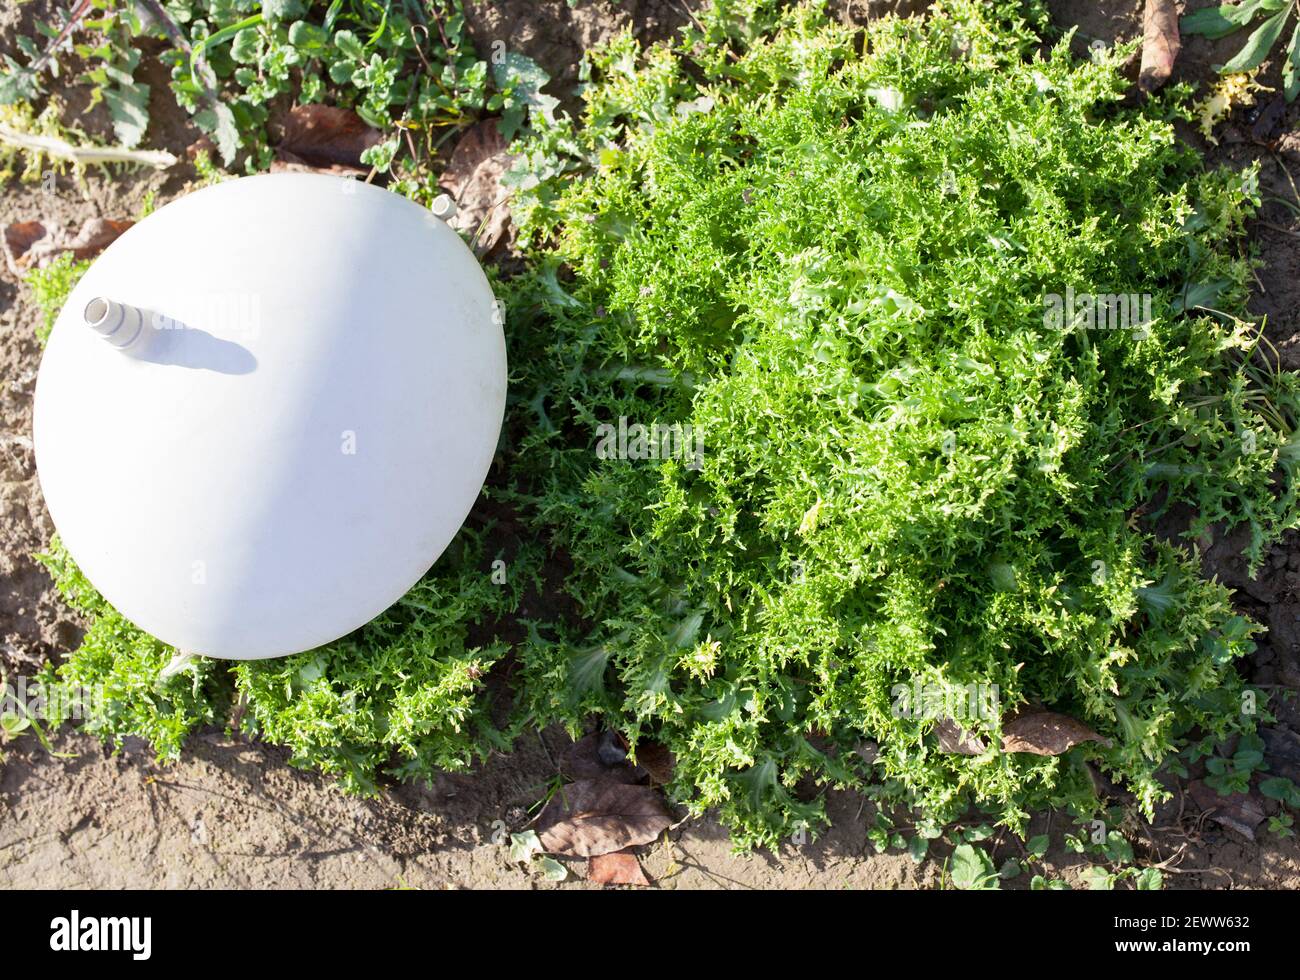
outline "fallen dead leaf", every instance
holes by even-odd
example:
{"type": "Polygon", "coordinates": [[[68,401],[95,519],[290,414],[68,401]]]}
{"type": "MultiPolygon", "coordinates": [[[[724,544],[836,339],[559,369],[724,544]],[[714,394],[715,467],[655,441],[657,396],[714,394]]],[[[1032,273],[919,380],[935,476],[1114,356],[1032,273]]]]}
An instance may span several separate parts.
{"type": "Polygon", "coordinates": [[[589,857],[605,854],[652,841],[672,823],[661,794],[650,787],[623,784],[603,779],[584,779],[567,784],[550,800],[538,818],[537,831],[546,851],[556,854],[589,857]]]}
{"type": "Polygon", "coordinates": [[[1199,779],[1189,784],[1189,792],[1197,806],[1213,820],[1223,826],[1240,834],[1251,841],[1255,840],[1255,829],[1266,818],[1261,802],[1250,794],[1235,793],[1223,797],[1199,779]]]}
{"type": "Polygon", "coordinates": [[[1138,85],[1141,92],[1152,93],[1162,87],[1169,79],[1180,48],[1180,36],[1178,22],[1178,13],[1173,0],[1146,0],[1144,15],[1144,34],[1138,85]]]}
{"type": "Polygon", "coordinates": [[[312,104],[292,107],[282,122],[283,134],[276,147],[276,160],[270,168],[274,171],[296,170],[346,175],[369,172],[369,167],[360,161],[364,151],[382,141],[382,133],[366,123],[353,110],[330,106],[312,104]]]}
{"type": "Polygon", "coordinates": [[[322,174],[350,178],[354,178],[369,171],[340,164],[336,164],[324,167],[311,165],[291,154],[285,153],[278,153],[270,165],[269,172],[276,173],[305,173],[322,174]]]}
{"type": "Polygon", "coordinates": [[[1048,711],[1029,711],[1005,720],[1002,727],[1002,751],[1009,753],[1026,753],[1044,756],[1058,756],[1082,742],[1095,741],[1108,746],[1110,743],[1081,722],[1067,715],[1048,711]]]}
{"type": "Polygon", "coordinates": [[[46,235],[46,228],[40,221],[12,222],[4,228],[2,241],[6,262],[11,273],[17,278],[21,278],[23,261],[32,246],[46,235]]]}
{"type": "Polygon", "coordinates": [[[1261,143],[1269,143],[1285,117],[1288,104],[1283,95],[1277,95],[1258,110],[1251,125],[1250,135],[1252,140],[1261,143]]]}
{"type": "Polygon", "coordinates": [[[604,779],[627,784],[643,782],[647,774],[645,769],[628,764],[625,751],[621,751],[615,755],[603,746],[614,733],[607,731],[587,735],[571,744],[561,762],[561,772],[568,778],[574,780],[591,780],[604,779]]]}
{"type": "Polygon", "coordinates": [[[626,850],[592,856],[589,860],[587,876],[590,881],[603,885],[625,885],[647,887],[651,884],[645,875],[635,855],[626,850]]]}
{"type": "Polygon", "coordinates": [[[935,730],[941,750],[950,754],[969,755],[979,755],[986,751],[986,747],[982,740],[964,731],[952,718],[941,718],[936,726],[935,730]]]}
{"type": "Polygon", "coordinates": [[[439,186],[456,201],[457,211],[449,225],[470,235],[475,241],[476,252],[481,256],[489,254],[508,236],[510,221],[507,192],[500,182],[512,159],[494,118],[478,123],[465,132],[457,144],[439,181],[439,186]]]}
{"type": "Polygon", "coordinates": [[[135,223],[130,220],[117,220],[101,218],[92,218],[85,221],[78,233],[66,247],[78,259],[89,258],[99,253],[135,223]]]}
{"type": "Polygon", "coordinates": [[[42,221],[14,222],[5,227],[2,238],[5,262],[12,275],[21,278],[29,269],[43,267],[62,254],[70,252],[79,260],[87,259],[95,256],[135,223],[129,220],[116,220],[95,217],[85,221],[75,235],[69,236],[63,229],[56,227],[52,230],[42,221]]]}
{"type": "Polygon", "coordinates": [[[638,765],[647,772],[654,783],[662,785],[671,781],[675,767],[675,755],[660,743],[652,741],[641,741],[636,746],[635,755],[638,765]]]}
{"type": "Polygon", "coordinates": [[[481,164],[506,151],[506,143],[499,130],[496,119],[486,119],[467,129],[457,143],[439,180],[439,185],[453,197],[459,198],[473,178],[481,164]]]}

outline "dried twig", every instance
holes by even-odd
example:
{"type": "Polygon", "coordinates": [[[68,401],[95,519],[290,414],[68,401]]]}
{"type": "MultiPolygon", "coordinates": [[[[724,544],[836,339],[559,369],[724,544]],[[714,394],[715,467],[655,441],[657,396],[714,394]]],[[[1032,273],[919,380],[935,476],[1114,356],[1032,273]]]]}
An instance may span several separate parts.
{"type": "Polygon", "coordinates": [[[145,165],[160,169],[168,168],[177,163],[177,157],[165,151],[149,150],[135,150],[117,146],[77,146],[57,137],[31,134],[0,124],[0,142],[32,152],[37,152],[68,161],[80,166],[115,163],[145,165]]]}
{"type": "Polygon", "coordinates": [[[85,16],[92,9],[92,0],[81,0],[70,13],[67,21],[53,41],[48,45],[46,49],[30,66],[30,70],[34,72],[40,71],[50,60],[57,49],[68,40],[72,32],[85,16]]]}

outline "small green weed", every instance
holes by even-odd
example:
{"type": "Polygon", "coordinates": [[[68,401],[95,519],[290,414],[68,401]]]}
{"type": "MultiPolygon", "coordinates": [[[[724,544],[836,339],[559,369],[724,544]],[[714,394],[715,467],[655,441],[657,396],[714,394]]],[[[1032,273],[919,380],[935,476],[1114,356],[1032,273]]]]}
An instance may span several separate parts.
{"type": "MultiPolygon", "coordinates": [[[[137,78],[142,56],[135,42],[149,36],[168,44],[160,57],[170,70],[172,94],[210,138],[224,167],[240,163],[247,172],[265,171],[273,155],[265,126],[274,107],[325,102],[354,109],[363,120],[385,133],[386,139],[366,152],[362,160],[382,172],[397,169],[403,193],[414,194],[430,159],[445,139],[484,112],[501,112],[507,137],[532,114],[549,117],[556,101],[539,90],[549,79],[528,57],[504,51],[491,64],[476,57],[468,37],[460,0],[331,0],[325,3],[308,0],[171,0],[138,3],[133,0],[95,0],[92,13],[73,29],[75,54],[88,66],[79,80],[90,87],[93,102],[107,104],[120,145],[131,149],[142,141],[149,125],[149,86],[137,78]]],[[[47,60],[43,48],[58,30],[43,24],[46,39],[20,38],[21,62],[10,56],[0,76],[0,105],[36,102],[42,95],[44,70],[58,74],[58,54],[47,60]]]]}
{"type": "Polygon", "coordinates": [[[60,255],[43,268],[32,269],[25,277],[26,284],[31,288],[33,299],[42,314],[42,321],[37,330],[37,337],[42,346],[46,342],[56,320],[70,292],[90,264],[89,260],[78,260],[69,252],[60,255]]]}

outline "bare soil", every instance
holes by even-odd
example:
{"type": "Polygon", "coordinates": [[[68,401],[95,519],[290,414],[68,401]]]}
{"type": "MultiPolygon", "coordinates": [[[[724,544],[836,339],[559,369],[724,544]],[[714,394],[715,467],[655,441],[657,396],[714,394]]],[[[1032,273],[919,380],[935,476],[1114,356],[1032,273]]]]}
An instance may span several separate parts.
{"type": "MultiPolygon", "coordinates": [[[[553,885],[506,861],[505,832],[521,830],[554,777],[567,737],[547,731],[467,774],[443,775],[432,787],[400,786],[367,800],[345,797],[331,782],[290,767],[283,749],[207,731],[194,736],[181,762],[159,766],[146,746],[130,740],[116,752],[86,736],[62,734],[52,755],[27,736],[9,745],[0,768],[0,887],[482,888],[589,887],[576,861],[568,884],[553,885]]],[[[81,628],[31,554],[46,546],[52,529],[38,487],[31,445],[31,399],[40,352],[33,335],[39,316],[27,289],[0,267],[0,667],[23,674],[77,647],[81,628]]],[[[640,861],[660,888],[920,888],[940,886],[942,860],[918,864],[900,853],[875,854],[866,837],[874,807],[854,793],[834,793],[827,799],[834,827],[816,842],[788,843],[776,854],[733,855],[725,832],[712,818],[684,819],[655,844],[638,849],[640,861]]],[[[557,96],[570,89],[582,51],[622,29],[648,40],[666,37],[687,20],[699,0],[582,0],[474,0],[467,15],[476,46],[486,53],[496,39],[533,57],[551,73],[557,96]]],[[[1246,579],[1238,540],[1218,540],[1203,552],[1206,570],[1237,590],[1239,606],[1270,628],[1246,672],[1279,695],[1270,704],[1278,720],[1264,731],[1274,772],[1300,780],[1300,708],[1285,695],[1300,692],[1300,537],[1293,535],[1273,550],[1258,580],[1246,579]]],[[[1164,864],[1169,887],[1300,888],[1300,844],[1260,832],[1254,842],[1207,819],[1183,784],[1153,822],[1125,826],[1142,862],[1164,864]]],[[[59,178],[53,191],[11,185],[0,188],[0,223],[37,218],[75,228],[87,217],[133,218],[151,191],[160,205],[183,192],[190,175],[183,164],[169,171],[59,178]]],[[[1252,231],[1262,262],[1254,305],[1289,367],[1300,367],[1300,245],[1294,235],[1260,224],[1252,231]]],[[[1249,118],[1233,119],[1218,147],[1204,147],[1194,132],[1184,134],[1216,161],[1239,167],[1259,159],[1266,196],[1293,197],[1285,168],[1300,172],[1298,109],[1289,106],[1262,136],[1249,118]]],[[[1141,33],[1140,1],[1050,0],[1058,25],[1078,25],[1077,47],[1141,33]]],[[[181,155],[197,135],[157,78],[146,143],[181,155]]],[[[1241,40],[1186,39],[1174,79],[1205,81],[1241,40]]],[[[1087,862],[1060,847],[1063,816],[1040,815],[1031,832],[1056,832],[1045,870],[1077,884],[1087,862]]],[[[50,0],[0,10],[0,52],[11,51],[17,33],[31,34],[35,18],[50,20],[50,0]]],[[[846,21],[923,7],[921,0],[840,0],[833,7],[846,21]]],[[[105,133],[105,120],[71,84],[62,94],[79,127],[105,133]]],[[[1003,836],[992,842],[996,862],[1023,854],[1020,843],[1003,836]]],[[[1261,217],[1279,229],[1292,226],[1286,207],[1270,202],[1261,217]]],[[[1005,886],[1027,885],[1024,875],[1005,886]]]]}

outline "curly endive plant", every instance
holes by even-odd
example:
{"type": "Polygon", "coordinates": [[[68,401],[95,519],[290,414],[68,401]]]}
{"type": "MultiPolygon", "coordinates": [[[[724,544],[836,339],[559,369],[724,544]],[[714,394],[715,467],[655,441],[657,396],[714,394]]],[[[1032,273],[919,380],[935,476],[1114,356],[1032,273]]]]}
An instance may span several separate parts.
{"type": "Polygon", "coordinates": [[[1093,806],[1092,769],[1129,787],[1147,813],[1164,792],[1162,770],[1190,736],[1221,737],[1254,727],[1234,661],[1250,651],[1256,626],[1234,612],[1227,589],[1203,578],[1191,544],[1211,527],[1249,526],[1251,563],[1295,519],[1295,380],[1267,366],[1257,326],[1243,321],[1251,263],[1240,237],[1258,199],[1254,172],[1208,171],[1175,140],[1176,95],[1135,108],[1119,71],[1122,56],[1075,61],[1066,38],[1045,46],[1038,4],[946,2],[922,18],[877,20],[863,35],[833,23],[815,6],[787,10],[755,1],[718,3],[679,47],[642,50],[627,36],[592,57],[583,124],[545,128],[523,150],[518,208],[536,272],[515,282],[510,309],[525,375],[515,425],[527,434],[515,469],[537,525],[573,563],[567,584],[586,625],[535,624],[521,691],[531,717],[581,726],[595,714],[633,739],[664,742],[677,756],[670,792],[696,810],[718,806],[740,846],[771,843],[825,818],[820,787],[856,785],[945,821],[975,805],[1015,829],[1040,805],[1093,806]],[[1069,716],[1101,737],[1052,756],[999,750],[1008,718],[1046,709],[1069,716]],[[696,458],[644,451],[650,426],[689,428],[703,446],[696,458]],[[603,425],[638,434],[615,453],[595,452],[603,425]],[[1155,518],[1181,514],[1185,536],[1157,537],[1155,518]],[[955,721],[969,739],[960,755],[941,730],[955,721]]]}

